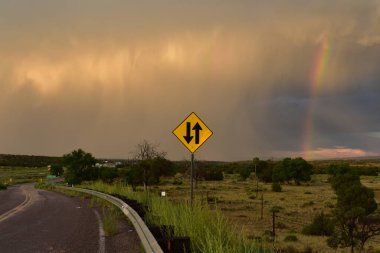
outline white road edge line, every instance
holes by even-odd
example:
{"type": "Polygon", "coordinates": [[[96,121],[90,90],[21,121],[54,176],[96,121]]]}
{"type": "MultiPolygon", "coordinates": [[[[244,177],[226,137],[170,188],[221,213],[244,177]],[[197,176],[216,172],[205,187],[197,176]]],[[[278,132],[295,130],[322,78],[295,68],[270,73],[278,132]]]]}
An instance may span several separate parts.
{"type": "Polygon", "coordinates": [[[163,253],[161,248],[151,232],[142,219],[130,206],[121,200],[113,196],[100,192],[92,190],[80,188],[60,186],[55,186],[58,188],[75,191],[81,192],[93,195],[108,201],[118,207],[119,207],[132,223],[139,237],[146,253],[163,253]]]}
{"type": "Polygon", "coordinates": [[[105,233],[103,228],[103,224],[100,216],[97,210],[94,210],[94,212],[98,220],[99,226],[99,253],[105,253],[105,233]]]}

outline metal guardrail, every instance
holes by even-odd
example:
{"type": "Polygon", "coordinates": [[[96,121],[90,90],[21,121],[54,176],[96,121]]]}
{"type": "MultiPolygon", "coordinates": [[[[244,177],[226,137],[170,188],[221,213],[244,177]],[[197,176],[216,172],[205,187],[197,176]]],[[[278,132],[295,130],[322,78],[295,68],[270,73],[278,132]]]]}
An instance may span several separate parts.
{"type": "Polygon", "coordinates": [[[79,188],[71,187],[59,186],[55,186],[55,187],[63,189],[76,191],[85,193],[93,195],[108,201],[120,208],[122,211],[129,219],[132,223],[142,243],[146,253],[163,253],[163,251],[154,237],[142,219],[137,213],[134,209],[133,209],[127,204],[121,200],[113,196],[99,192],[91,190],[79,188]]]}

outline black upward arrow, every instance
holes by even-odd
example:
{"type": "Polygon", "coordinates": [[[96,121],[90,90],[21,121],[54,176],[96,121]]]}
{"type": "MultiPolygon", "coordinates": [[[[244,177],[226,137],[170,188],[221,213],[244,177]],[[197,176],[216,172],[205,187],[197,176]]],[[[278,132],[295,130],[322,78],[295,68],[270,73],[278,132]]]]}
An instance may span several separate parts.
{"type": "Polygon", "coordinates": [[[189,144],[193,138],[193,136],[191,136],[191,123],[189,122],[187,122],[186,136],[183,136],[187,143],[189,144]]]}
{"type": "Polygon", "coordinates": [[[202,129],[198,122],[196,124],[192,129],[195,130],[195,144],[199,144],[199,133],[201,129],[202,131],[202,129]]]}

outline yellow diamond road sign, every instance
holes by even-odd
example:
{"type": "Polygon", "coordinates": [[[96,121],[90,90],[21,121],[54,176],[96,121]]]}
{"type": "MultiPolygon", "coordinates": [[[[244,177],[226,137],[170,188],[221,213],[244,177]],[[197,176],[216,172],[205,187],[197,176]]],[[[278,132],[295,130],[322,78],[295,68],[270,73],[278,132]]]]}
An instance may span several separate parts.
{"type": "Polygon", "coordinates": [[[193,112],[176,128],[173,130],[173,134],[180,140],[191,153],[194,153],[213,133],[199,117],[193,112]]]}

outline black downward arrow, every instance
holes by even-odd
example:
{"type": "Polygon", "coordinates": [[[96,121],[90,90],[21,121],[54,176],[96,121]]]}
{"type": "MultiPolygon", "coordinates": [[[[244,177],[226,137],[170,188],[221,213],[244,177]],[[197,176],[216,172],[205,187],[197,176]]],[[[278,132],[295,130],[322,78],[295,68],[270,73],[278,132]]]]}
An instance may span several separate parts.
{"type": "Polygon", "coordinates": [[[202,129],[198,122],[196,124],[192,129],[195,130],[195,144],[199,144],[199,133],[202,129]]]}
{"type": "Polygon", "coordinates": [[[193,136],[191,136],[191,123],[189,122],[187,122],[186,136],[183,136],[187,143],[189,144],[193,138],[193,136]]]}

